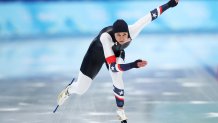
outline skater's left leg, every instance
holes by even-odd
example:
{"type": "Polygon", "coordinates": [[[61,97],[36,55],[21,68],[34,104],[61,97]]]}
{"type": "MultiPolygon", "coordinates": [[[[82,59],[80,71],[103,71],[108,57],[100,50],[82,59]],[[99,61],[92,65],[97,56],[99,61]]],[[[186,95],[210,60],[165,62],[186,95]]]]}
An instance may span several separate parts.
{"type": "MultiPolygon", "coordinates": [[[[124,73],[120,72],[113,72],[110,70],[109,69],[112,78],[114,89],[113,89],[116,101],[116,103],[118,108],[117,113],[121,120],[127,120],[127,118],[124,111],[124,86],[122,75],[124,73]]],[[[125,62],[124,61],[122,58],[118,57],[117,59],[117,63],[121,64],[125,62]]]]}

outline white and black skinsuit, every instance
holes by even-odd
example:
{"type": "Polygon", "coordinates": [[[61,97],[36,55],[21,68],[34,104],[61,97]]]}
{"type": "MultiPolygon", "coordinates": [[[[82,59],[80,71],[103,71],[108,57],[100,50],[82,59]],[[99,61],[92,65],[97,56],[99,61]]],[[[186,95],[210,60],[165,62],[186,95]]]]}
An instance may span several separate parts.
{"type": "MultiPolygon", "coordinates": [[[[92,41],[84,58],[81,66],[77,81],[72,84],[69,88],[68,90],[69,94],[75,93],[80,95],[85,93],[88,89],[91,84],[91,83],[100,70],[103,64],[105,63],[107,67],[112,78],[114,89],[113,89],[116,101],[117,106],[119,107],[123,107],[124,105],[124,85],[123,81],[122,76],[123,71],[126,71],[133,68],[137,68],[136,64],[138,60],[134,62],[130,63],[124,63],[125,55],[124,49],[128,46],[131,41],[132,43],[132,39],[135,39],[145,26],[162,14],[164,11],[171,7],[177,6],[175,5],[175,1],[171,0],[169,2],[153,10],[143,17],[138,20],[132,25],[128,25],[128,29],[127,31],[129,35],[129,42],[123,45],[120,45],[116,40],[114,34],[114,26],[109,26],[102,29],[96,38],[92,41]]],[[[116,20],[119,21],[124,21],[122,20],[116,20]]]]}

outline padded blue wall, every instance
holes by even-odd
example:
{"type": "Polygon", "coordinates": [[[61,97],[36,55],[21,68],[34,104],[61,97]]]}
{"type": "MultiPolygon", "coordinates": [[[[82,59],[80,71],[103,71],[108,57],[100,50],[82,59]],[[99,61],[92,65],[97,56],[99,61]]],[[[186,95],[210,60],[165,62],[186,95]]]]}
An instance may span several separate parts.
{"type": "MultiPolygon", "coordinates": [[[[130,1],[114,2],[110,1],[106,2],[68,2],[18,2],[0,3],[0,39],[11,37],[35,37],[69,35],[83,35],[96,34],[99,30],[105,26],[110,25],[118,18],[122,18],[126,20],[130,24],[146,14],[151,10],[165,3],[164,1],[130,1]]],[[[154,33],[163,32],[197,32],[201,31],[208,32],[214,32],[218,31],[218,16],[217,12],[218,1],[211,0],[209,1],[181,1],[179,5],[175,8],[170,10],[165,13],[157,20],[148,26],[143,31],[147,33],[150,32],[154,33]]]]}

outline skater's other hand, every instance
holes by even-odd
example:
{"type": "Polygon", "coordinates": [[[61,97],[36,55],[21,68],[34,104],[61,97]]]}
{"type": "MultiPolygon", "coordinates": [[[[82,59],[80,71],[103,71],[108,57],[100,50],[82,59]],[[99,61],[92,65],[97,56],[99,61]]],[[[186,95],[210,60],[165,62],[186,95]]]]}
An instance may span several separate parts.
{"type": "Polygon", "coordinates": [[[173,7],[177,6],[177,5],[179,2],[179,0],[170,0],[167,4],[170,6],[168,7],[173,7]]]}

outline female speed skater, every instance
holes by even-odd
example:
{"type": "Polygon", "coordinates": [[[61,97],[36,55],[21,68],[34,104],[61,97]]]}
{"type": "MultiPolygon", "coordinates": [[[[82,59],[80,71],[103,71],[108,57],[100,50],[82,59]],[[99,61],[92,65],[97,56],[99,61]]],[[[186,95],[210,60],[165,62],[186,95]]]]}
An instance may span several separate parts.
{"type": "Polygon", "coordinates": [[[124,85],[122,76],[123,72],[135,68],[139,68],[143,67],[147,65],[147,61],[139,59],[133,62],[129,63],[124,63],[125,53],[124,49],[132,42],[132,39],[135,39],[145,26],[154,20],[159,16],[165,11],[170,8],[174,7],[178,4],[179,0],[171,0],[163,5],[158,7],[151,11],[146,15],[138,20],[132,25],[128,25],[124,20],[120,19],[116,20],[113,24],[114,25],[103,28],[97,36],[91,43],[85,55],[81,65],[77,81],[66,87],[58,96],[58,105],[62,105],[68,97],[72,94],[77,94],[81,95],[85,93],[88,89],[91,83],[100,70],[103,64],[105,63],[107,67],[112,78],[113,84],[114,89],[113,90],[116,102],[118,108],[117,113],[122,122],[126,122],[127,118],[124,111],[124,85]]]}

